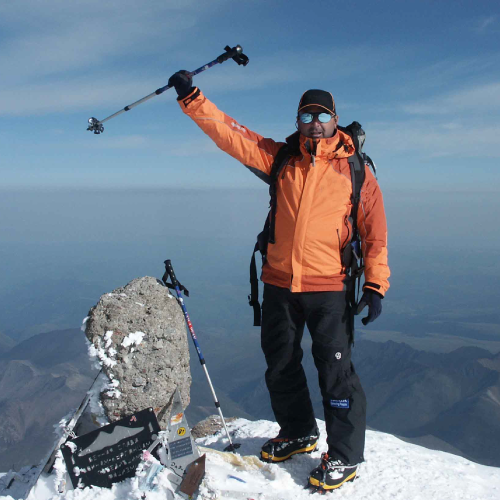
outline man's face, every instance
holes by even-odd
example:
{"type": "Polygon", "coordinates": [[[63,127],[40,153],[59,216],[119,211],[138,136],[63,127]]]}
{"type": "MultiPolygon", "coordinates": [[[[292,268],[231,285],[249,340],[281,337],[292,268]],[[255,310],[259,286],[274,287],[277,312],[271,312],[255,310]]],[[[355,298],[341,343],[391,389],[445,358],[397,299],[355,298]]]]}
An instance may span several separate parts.
{"type": "Polygon", "coordinates": [[[336,115],[331,118],[329,122],[325,123],[320,122],[317,115],[319,113],[327,113],[326,109],[319,106],[310,106],[300,111],[299,116],[304,113],[313,113],[313,120],[309,123],[303,123],[299,118],[297,119],[298,129],[302,135],[313,139],[328,138],[333,136],[336,130],[338,122],[338,116],[336,115]]]}

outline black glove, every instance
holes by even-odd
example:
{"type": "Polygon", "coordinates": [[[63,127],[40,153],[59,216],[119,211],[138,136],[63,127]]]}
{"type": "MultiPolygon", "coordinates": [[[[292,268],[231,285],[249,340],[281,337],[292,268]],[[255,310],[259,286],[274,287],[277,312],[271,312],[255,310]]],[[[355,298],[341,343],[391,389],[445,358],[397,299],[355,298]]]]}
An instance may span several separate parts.
{"type": "Polygon", "coordinates": [[[172,75],[169,79],[167,84],[171,87],[175,87],[179,100],[184,98],[190,94],[193,90],[192,83],[192,78],[189,72],[185,70],[180,70],[172,75]]]}
{"type": "Polygon", "coordinates": [[[369,309],[368,316],[362,319],[363,326],[367,324],[376,320],[380,315],[382,311],[382,296],[378,293],[370,289],[366,289],[363,294],[356,311],[356,315],[360,314],[363,309],[368,305],[369,309]]]}

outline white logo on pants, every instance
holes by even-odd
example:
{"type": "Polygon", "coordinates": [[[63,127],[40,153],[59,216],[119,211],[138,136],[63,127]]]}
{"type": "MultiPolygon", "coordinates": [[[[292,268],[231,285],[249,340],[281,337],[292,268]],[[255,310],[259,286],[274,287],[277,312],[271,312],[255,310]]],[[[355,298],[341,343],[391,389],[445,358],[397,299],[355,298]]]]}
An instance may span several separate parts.
{"type": "Polygon", "coordinates": [[[340,360],[342,355],[340,354],[342,353],[338,352],[335,354],[335,358],[338,360],[340,360]]]}

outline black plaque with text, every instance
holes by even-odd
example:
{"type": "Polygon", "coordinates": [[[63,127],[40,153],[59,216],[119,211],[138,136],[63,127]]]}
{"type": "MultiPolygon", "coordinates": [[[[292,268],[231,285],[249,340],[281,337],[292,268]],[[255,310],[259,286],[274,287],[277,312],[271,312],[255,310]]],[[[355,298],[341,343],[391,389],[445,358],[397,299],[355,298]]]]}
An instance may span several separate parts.
{"type": "Polygon", "coordinates": [[[66,442],[62,447],[62,451],[71,480],[74,488],[87,486],[91,485],[110,488],[112,484],[134,476],[137,467],[142,457],[142,451],[148,448],[156,438],[160,430],[156,415],[151,407],[121,420],[66,442]]]}

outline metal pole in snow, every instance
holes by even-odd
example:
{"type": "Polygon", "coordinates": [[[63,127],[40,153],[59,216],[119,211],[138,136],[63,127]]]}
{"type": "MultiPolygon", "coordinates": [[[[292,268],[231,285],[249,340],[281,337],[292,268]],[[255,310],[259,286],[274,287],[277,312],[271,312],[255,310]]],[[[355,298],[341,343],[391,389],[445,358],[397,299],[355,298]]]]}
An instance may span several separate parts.
{"type": "Polygon", "coordinates": [[[198,354],[199,359],[204,371],[217,409],[219,414],[227,437],[229,441],[229,446],[225,447],[227,451],[234,451],[242,445],[238,444],[233,444],[223,416],[220,404],[218,400],[206,366],[206,363],[200,347],[190,319],[182,296],[181,287],[175,275],[172,265],[171,260],[165,260],[166,272],[162,279],[166,286],[167,284],[166,279],[171,278],[173,287],[174,287],[180,304],[183,311],[190,334],[198,354]]]}

